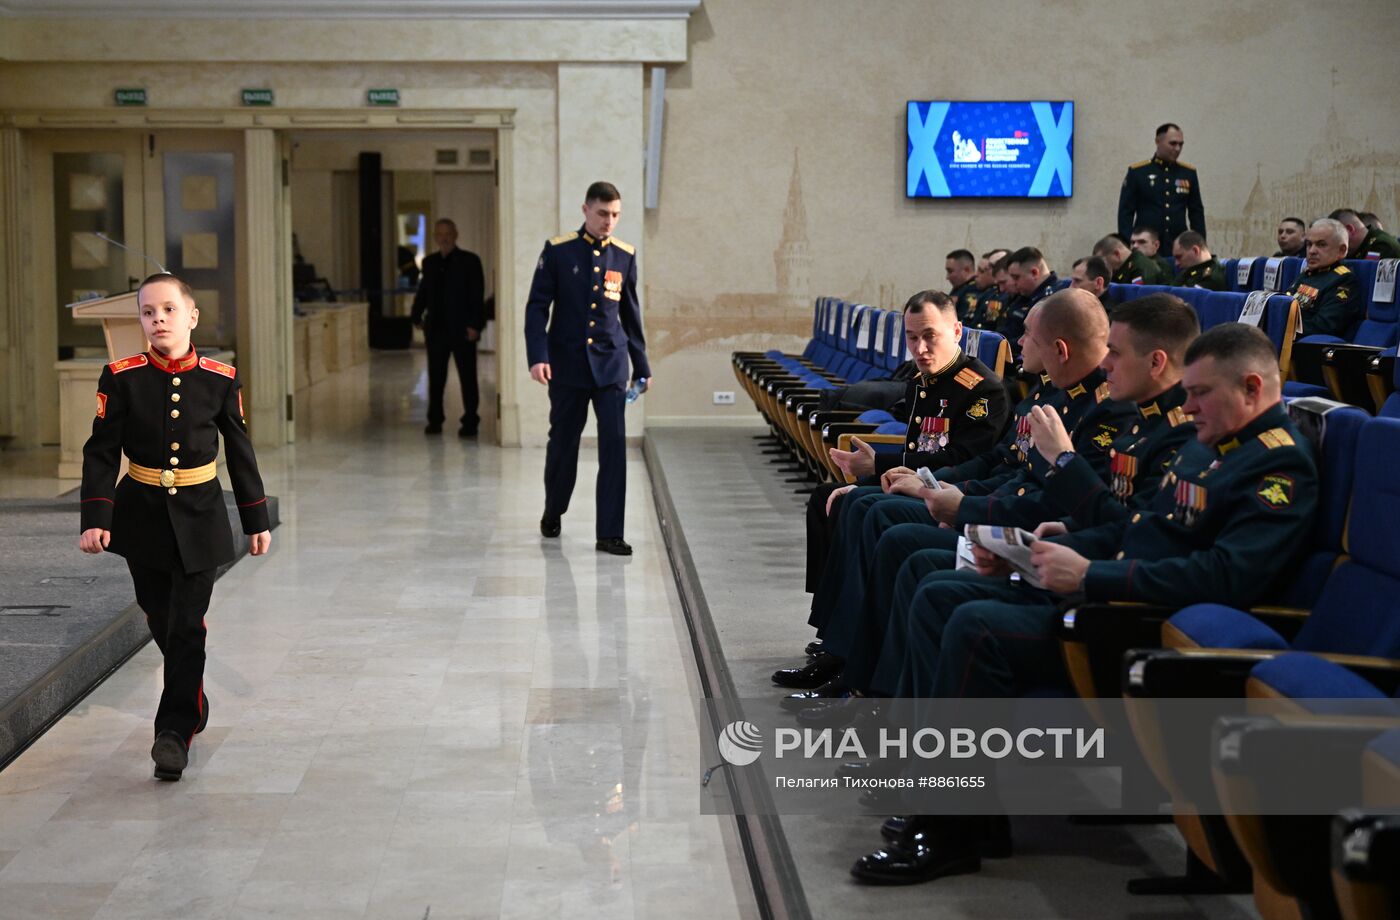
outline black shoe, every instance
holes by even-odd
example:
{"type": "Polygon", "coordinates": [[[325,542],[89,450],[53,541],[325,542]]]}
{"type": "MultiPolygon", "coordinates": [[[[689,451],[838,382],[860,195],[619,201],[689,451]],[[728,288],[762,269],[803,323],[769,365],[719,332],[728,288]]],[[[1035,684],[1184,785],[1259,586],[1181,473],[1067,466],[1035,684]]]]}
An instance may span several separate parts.
{"type": "Polygon", "coordinates": [[[801,691],[783,697],[780,701],[780,706],[785,710],[792,712],[800,711],[821,701],[840,698],[850,691],[838,677],[813,689],[801,691]]]}
{"type": "Polygon", "coordinates": [[[823,644],[822,640],[815,640],[807,644],[804,651],[807,656],[814,657],[822,653],[823,649],[823,644]]]}
{"type": "Polygon", "coordinates": [[[858,715],[867,710],[873,701],[860,697],[848,696],[807,708],[797,714],[797,721],[803,726],[817,728],[842,728],[854,722],[858,715]]]}
{"type": "Polygon", "coordinates": [[[540,531],[543,536],[549,538],[558,538],[561,532],[561,520],[557,517],[552,518],[547,515],[540,520],[540,531]]]}
{"type": "Polygon", "coordinates": [[[464,426],[458,429],[458,437],[462,439],[474,439],[478,437],[478,430],[474,428],[468,428],[464,426]]]}
{"type": "Polygon", "coordinates": [[[633,551],[632,547],[621,538],[607,538],[597,540],[596,547],[598,551],[620,556],[631,556],[633,551]]]}
{"type": "Polygon", "coordinates": [[[439,423],[429,423],[424,429],[425,435],[437,435],[442,433],[442,425],[439,423]]]}
{"type": "Polygon", "coordinates": [[[980,871],[981,861],[975,846],[963,841],[940,840],[911,842],[908,846],[895,844],[862,857],[851,869],[851,873],[857,880],[869,884],[894,885],[915,884],[953,875],[974,873],[980,871]]]}
{"type": "Polygon", "coordinates": [[[195,735],[203,732],[207,726],[209,717],[209,701],[207,696],[201,692],[202,700],[202,712],[201,719],[195,730],[195,735]]]}
{"type": "Polygon", "coordinates": [[[154,777],[164,781],[177,781],[181,779],[182,773],[188,762],[188,750],[183,740],[174,731],[164,730],[157,735],[151,751],[151,756],[155,764],[154,777]]]}
{"type": "Polygon", "coordinates": [[[777,685],[794,689],[816,689],[839,675],[844,663],[842,659],[826,654],[820,654],[803,668],[786,668],[774,672],[771,679],[777,685]]]}
{"type": "MultiPolygon", "coordinates": [[[[1009,819],[1002,815],[983,817],[977,843],[978,855],[984,859],[1004,859],[1012,856],[1013,846],[1009,819]]],[[[937,823],[920,822],[917,817],[891,816],[881,825],[881,835],[889,843],[907,845],[908,838],[931,838],[938,832],[937,823]]]]}

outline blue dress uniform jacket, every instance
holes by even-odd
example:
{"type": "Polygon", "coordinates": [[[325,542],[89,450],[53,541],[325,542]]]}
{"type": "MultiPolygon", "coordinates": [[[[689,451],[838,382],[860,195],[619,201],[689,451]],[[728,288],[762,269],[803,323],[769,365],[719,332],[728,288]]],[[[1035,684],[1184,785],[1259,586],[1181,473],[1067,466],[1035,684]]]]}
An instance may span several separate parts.
{"type": "Polygon", "coordinates": [[[227,467],[245,534],[256,534],[270,529],[267,502],[242,410],[241,388],[234,367],[197,355],[193,349],[185,358],[173,361],[154,353],[133,355],[107,365],[100,376],[92,433],[85,445],[81,493],[81,529],[101,528],[112,531],[108,550],[149,569],[192,573],[215,569],[235,556],[221,485],[216,477],[199,485],[165,487],[140,483],[128,475],[116,481],[123,452],[132,463],[158,470],[189,470],[215,462],[223,435],[227,467]]]}
{"type": "Polygon", "coordinates": [[[629,383],[628,364],[630,358],[632,379],[650,377],[636,289],[637,275],[634,247],[615,238],[598,241],[582,229],[549,240],[540,255],[526,308],[525,331],[528,364],[550,363],[553,382],[568,386],[587,388],[629,383]]]}
{"type": "Polygon", "coordinates": [[[1311,446],[1295,429],[1281,404],[1269,409],[1233,437],[1213,447],[1194,441],[1184,447],[1172,462],[1149,509],[1123,520],[1054,538],[1091,559],[1082,589],[1090,601],[1138,601],[1177,607],[1207,601],[1245,608],[1262,600],[1273,583],[1308,545],[1317,503],[1317,472],[1311,446]]]}
{"type": "Polygon", "coordinates": [[[1181,407],[1187,397],[1184,389],[1179,383],[1154,399],[1137,405],[1139,419],[1110,446],[1107,481],[1086,458],[1077,454],[1064,467],[1053,470],[1044,480],[1044,496],[1049,510],[1065,516],[1071,529],[1085,528],[1129,517],[1133,511],[1147,507],[1153,499],[1168,468],[1180,450],[1195,439],[1195,425],[1181,407]]]}
{"type": "Polygon", "coordinates": [[[1170,162],[1157,157],[1133,164],[1128,169],[1121,188],[1118,215],[1118,235],[1125,241],[1129,239],[1135,226],[1145,225],[1157,229],[1163,250],[1169,252],[1176,237],[1188,228],[1207,235],[1199,181],[1195,167],[1182,161],[1170,162]]]}

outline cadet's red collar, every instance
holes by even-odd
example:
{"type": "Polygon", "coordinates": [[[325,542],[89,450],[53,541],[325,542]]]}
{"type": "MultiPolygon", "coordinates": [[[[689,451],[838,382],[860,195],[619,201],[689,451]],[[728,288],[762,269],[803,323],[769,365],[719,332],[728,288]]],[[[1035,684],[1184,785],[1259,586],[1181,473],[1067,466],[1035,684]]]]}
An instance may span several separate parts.
{"type": "Polygon", "coordinates": [[[198,357],[193,345],[186,356],[179,359],[172,360],[163,356],[153,347],[148,353],[153,366],[168,373],[187,372],[195,368],[198,362],[198,357]]]}

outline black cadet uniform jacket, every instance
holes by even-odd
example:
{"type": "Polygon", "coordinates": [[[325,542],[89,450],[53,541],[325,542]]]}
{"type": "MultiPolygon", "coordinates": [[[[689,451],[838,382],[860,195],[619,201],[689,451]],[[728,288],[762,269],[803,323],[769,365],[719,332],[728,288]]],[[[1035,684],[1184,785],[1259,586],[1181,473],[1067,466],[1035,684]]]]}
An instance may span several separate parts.
{"type": "Polygon", "coordinates": [[[1318,495],[1317,471],[1310,444],[1298,433],[1280,403],[1270,408],[1234,436],[1215,446],[1189,441],[1171,462],[1149,509],[1122,520],[1052,538],[1092,560],[1081,588],[1090,601],[1137,601],[1179,608],[1193,603],[1212,602],[1245,609],[1267,598],[1310,542],[1318,495]]]}
{"type": "Polygon", "coordinates": [[[195,353],[194,349],[183,359],[169,360],[154,352],[134,355],[107,365],[100,376],[92,433],[85,445],[81,493],[81,529],[101,528],[112,531],[108,550],[149,568],[201,572],[234,560],[234,549],[222,488],[217,478],[194,486],[148,486],[127,475],[117,482],[122,453],[134,464],[158,470],[189,470],[215,462],[222,433],[227,467],[245,534],[256,534],[270,529],[267,503],[242,409],[241,387],[233,367],[195,353]]]}
{"type": "Polygon", "coordinates": [[[1341,338],[1349,336],[1363,316],[1364,300],[1360,295],[1355,274],[1346,266],[1339,262],[1330,266],[1303,270],[1288,293],[1297,299],[1301,314],[1304,335],[1329,335],[1341,338]]]}
{"type": "Polygon", "coordinates": [[[1179,272],[1173,280],[1171,285],[1179,287],[1194,287],[1214,291],[1226,291],[1228,283],[1223,265],[1213,256],[1211,259],[1179,272]]]}
{"type": "Polygon", "coordinates": [[[1121,188],[1118,215],[1118,235],[1124,240],[1128,240],[1135,225],[1146,225],[1157,229],[1162,248],[1168,252],[1177,235],[1189,228],[1206,235],[1205,219],[1197,173],[1192,165],[1178,160],[1174,164],[1154,156],[1149,160],[1133,164],[1128,169],[1121,188]]]}
{"type": "Polygon", "coordinates": [[[947,366],[931,374],[920,374],[910,379],[903,402],[910,407],[904,445],[900,452],[876,453],[876,473],[881,474],[899,465],[914,469],[926,466],[933,470],[968,460],[992,448],[1003,428],[1007,412],[1005,389],[991,370],[973,356],[960,352],[947,366]]]}
{"type": "Polygon", "coordinates": [[[1077,454],[1064,466],[1055,468],[1044,480],[1044,495],[1048,510],[1064,516],[1070,529],[1079,529],[1125,518],[1148,505],[1155,495],[1169,465],[1183,446],[1195,438],[1195,425],[1182,408],[1187,397],[1184,388],[1179,383],[1157,397],[1137,405],[1138,419],[1112,443],[1109,453],[1108,479],[1104,479],[1085,458],[1077,454]]]}
{"type": "Polygon", "coordinates": [[[413,322],[424,324],[430,332],[465,337],[467,327],[480,331],[486,326],[486,313],[484,305],[484,272],[480,258],[473,252],[454,248],[446,257],[436,251],[423,259],[422,278],[412,305],[413,322]]]}
{"type": "MultiPolygon", "coordinates": [[[[957,525],[986,524],[1033,527],[1047,519],[1043,495],[1044,481],[1053,467],[1035,447],[1028,416],[1019,420],[1016,448],[1021,458],[1021,469],[981,496],[966,493],[958,508],[957,525]]],[[[1131,425],[1137,413],[1136,404],[1111,400],[1104,370],[1097,368],[1078,383],[1062,391],[1064,400],[1057,407],[1076,452],[1099,477],[1107,479],[1112,443],[1131,425]]]]}

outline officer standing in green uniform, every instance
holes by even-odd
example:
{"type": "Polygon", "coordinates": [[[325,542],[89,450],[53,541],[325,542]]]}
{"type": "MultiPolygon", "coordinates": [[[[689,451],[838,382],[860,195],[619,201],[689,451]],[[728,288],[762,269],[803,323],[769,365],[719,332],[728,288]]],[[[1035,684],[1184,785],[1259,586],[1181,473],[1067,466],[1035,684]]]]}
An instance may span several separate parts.
{"type": "Polygon", "coordinates": [[[1198,177],[1194,167],[1178,159],[1184,144],[1184,137],[1178,125],[1167,123],[1158,127],[1156,133],[1156,152],[1152,159],[1130,165],[1121,188],[1118,212],[1118,236],[1126,241],[1135,226],[1144,225],[1156,228],[1162,247],[1169,247],[1177,235],[1189,228],[1206,235],[1206,227],[1198,177]]]}
{"type": "Polygon", "coordinates": [[[155,738],[151,753],[158,780],[178,781],[187,765],[189,746],[208,721],[208,700],[203,688],[207,612],[217,569],[236,558],[216,461],[222,434],[228,472],[251,555],[264,555],[270,547],[269,511],[244,417],[240,382],[233,367],[196,354],[190,339],[199,315],[190,286],[173,274],[160,273],[146,278],[137,290],[141,324],[151,350],[108,364],[100,377],[92,432],[83,449],[80,549],[88,553],[112,552],[125,558],[133,579],[136,597],[163,658],[163,690],[154,723],[155,738]],[[123,453],[130,460],[126,476],[117,480],[123,453]]]}
{"type": "Polygon", "coordinates": [[[1186,231],[1177,237],[1173,244],[1173,254],[1179,270],[1171,285],[1178,287],[1194,287],[1215,291],[1225,291],[1229,286],[1223,265],[1212,255],[1203,236],[1195,231],[1186,231]]]}
{"type": "Polygon", "coordinates": [[[1347,229],[1341,222],[1327,217],[1314,222],[1307,232],[1307,265],[1288,292],[1298,301],[1303,323],[1302,335],[1328,335],[1344,338],[1350,334],[1362,317],[1364,298],[1359,290],[1355,274],[1342,262],[1347,252],[1347,229]]]}
{"type": "Polygon", "coordinates": [[[1171,279],[1163,275],[1157,262],[1140,251],[1132,249],[1118,236],[1110,234],[1097,242],[1093,249],[1093,255],[1103,258],[1112,271],[1111,282],[1121,284],[1169,284],[1171,279]]]}
{"type": "Polygon", "coordinates": [[[958,249],[947,254],[945,261],[945,278],[950,287],[949,295],[954,302],[959,321],[966,324],[968,318],[975,310],[979,290],[977,284],[978,275],[977,262],[972,252],[965,249],[958,249]]]}
{"type": "MultiPolygon", "coordinates": [[[[1196,418],[1196,439],[1176,455],[1149,509],[1101,526],[1034,542],[1031,555],[1044,590],[1003,580],[1007,570],[981,555],[979,575],[940,572],[923,580],[906,610],[896,608],[888,639],[904,643],[904,664],[897,692],[908,697],[1008,697],[1034,689],[1067,686],[1068,678],[1055,635],[1059,598],[1079,595],[1092,602],[1135,601],[1179,607],[1204,601],[1245,608],[1265,600],[1307,545],[1316,510],[1317,472],[1311,448],[1291,423],[1281,403],[1281,386],[1273,344],[1259,329],[1243,324],[1222,324],[1201,335],[1187,352],[1184,385],[1191,395],[1184,408],[1196,418]]],[[[952,871],[977,871],[978,825],[965,819],[922,817],[909,820],[903,840],[860,859],[851,872],[862,881],[883,883],[928,881],[952,871]]]]}
{"type": "Polygon", "coordinates": [[[1400,241],[1380,227],[1368,227],[1355,210],[1345,208],[1336,210],[1329,215],[1330,219],[1340,222],[1346,229],[1348,236],[1348,253],[1346,258],[1354,260],[1400,259],[1400,241]]]}

